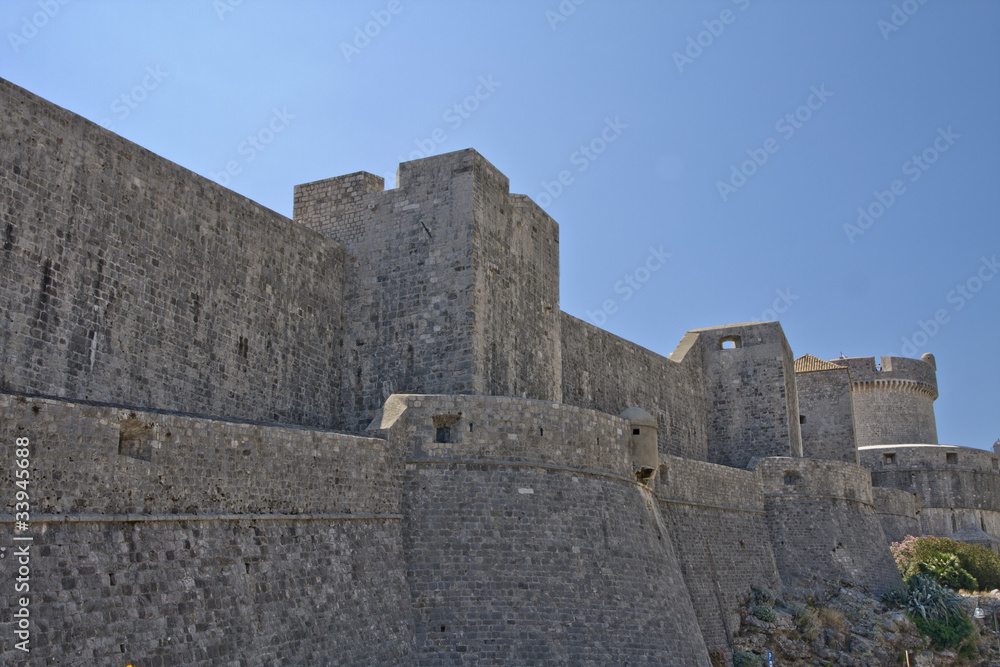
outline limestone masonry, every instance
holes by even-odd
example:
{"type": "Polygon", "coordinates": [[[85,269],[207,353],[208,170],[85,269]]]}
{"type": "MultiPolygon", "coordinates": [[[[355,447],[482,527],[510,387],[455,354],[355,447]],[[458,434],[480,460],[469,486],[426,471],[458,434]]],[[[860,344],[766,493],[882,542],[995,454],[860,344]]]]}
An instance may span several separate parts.
{"type": "Polygon", "coordinates": [[[395,190],[361,172],[295,187],[292,221],[0,79],[0,301],[0,430],[4,536],[0,663],[12,665],[532,664],[709,666],[711,655],[730,654],[740,598],[753,584],[815,590],[850,582],[878,594],[902,583],[887,546],[908,534],[952,535],[996,547],[1000,533],[1000,468],[996,452],[938,444],[933,405],[938,393],[934,358],[796,359],[778,322],[692,329],[665,358],[559,311],[559,226],[528,197],[510,193],[508,179],[472,149],[401,164],[395,190]],[[30,440],[30,529],[15,532],[14,442],[30,440]],[[31,535],[30,592],[15,593],[14,537],[31,535]],[[30,615],[30,654],[13,646],[24,595],[30,615]]]}

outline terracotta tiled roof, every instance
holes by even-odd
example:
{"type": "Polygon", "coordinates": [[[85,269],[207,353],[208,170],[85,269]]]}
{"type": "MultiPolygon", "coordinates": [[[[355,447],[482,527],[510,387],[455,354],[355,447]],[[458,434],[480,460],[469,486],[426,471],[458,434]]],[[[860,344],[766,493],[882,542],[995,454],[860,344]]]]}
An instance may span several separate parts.
{"type": "Polygon", "coordinates": [[[823,360],[808,354],[806,354],[795,360],[794,369],[796,373],[843,369],[846,367],[823,360]]]}

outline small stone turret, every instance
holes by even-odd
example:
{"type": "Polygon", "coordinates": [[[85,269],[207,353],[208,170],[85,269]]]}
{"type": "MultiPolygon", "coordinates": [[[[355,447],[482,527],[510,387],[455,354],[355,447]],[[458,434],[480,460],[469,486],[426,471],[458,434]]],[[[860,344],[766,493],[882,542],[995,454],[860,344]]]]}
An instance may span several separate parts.
{"type": "Polygon", "coordinates": [[[632,433],[631,437],[633,469],[638,480],[644,483],[651,484],[659,467],[658,446],[658,426],[654,417],[647,411],[637,407],[630,407],[621,413],[621,417],[630,422],[632,433]]]}
{"type": "Polygon", "coordinates": [[[833,359],[832,363],[847,367],[850,373],[857,443],[858,447],[888,444],[938,444],[933,402],[938,396],[935,358],[930,354],[925,354],[920,360],[883,356],[877,364],[874,357],[833,359]]]}

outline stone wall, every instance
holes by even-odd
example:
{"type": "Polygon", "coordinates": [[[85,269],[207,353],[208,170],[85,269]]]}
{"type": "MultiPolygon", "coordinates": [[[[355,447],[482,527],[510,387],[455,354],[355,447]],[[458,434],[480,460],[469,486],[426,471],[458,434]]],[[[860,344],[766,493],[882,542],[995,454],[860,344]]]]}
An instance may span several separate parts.
{"type": "Polygon", "coordinates": [[[754,585],[776,587],[780,582],[772,549],[765,512],[760,476],[755,472],[670,456],[662,457],[656,492],[680,561],[681,571],[691,595],[699,625],[709,648],[728,650],[734,632],[740,628],[739,597],[754,585]]]}
{"type": "Polygon", "coordinates": [[[902,584],[875,509],[868,470],[852,464],[814,459],[774,457],[763,459],[758,465],[763,485],[764,501],[776,563],[782,580],[786,586],[809,589],[835,587],[840,579],[866,588],[877,595],[902,584]]]}
{"type": "MultiPolygon", "coordinates": [[[[381,440],[296,428],[270,427],[0,394],[0,439],[30,438],[31,555],[30,612],[34,620],[31,656],[38,664],[85,665],[104,664],[211,665],[320,664],[334,657],[352,664],[399,664],[413,659],[413,628],[403,555],[400,511],[402,454],[381,440]]],[[[14,637],[10,614],[16,607],[13,585],[1,594],[4,610],[0,631],[14,637]]],[[[6,641],[0,662],[19,665],[24,656],[6,641]]],[[[1,521],[12,528],[14,494],[7,494],[1,521]]],[[[12,455],[0,459],[0,478],[12,479],[12,455]]],[[[13,543],[4,539],[9,556],[13,543]]]]}
{"type": "Polygon", "coordinates": [[[837,460],[855,464],[859,463],[856,445],[850,376],[846,367],[835,370],[824,370],[796,373],[796,386],[800,416],[800,429],[804,457],[837,460]]]}
{"type": "Polygon", "coordinates": [[[873,497],[877,515],[882,526],[886,539],[889,543],[900,542],[908,535],[918,536],[922,534],[920,526],[920,498],[914,493],[901,490],[878,487],[873,487],[873,497]]]}
{"type": "Polygon", "coordinates": [[[929,353],[920,360],[883,356],[878,364],[873,357],[834,359],[832,363],[845,366],[849,369],[853,390],[853,404],[856,428],[857,447],[885,444],[938,444],[933,404],[938,396],[935,361],[929,353]]]}
{"type": "Polygon", "coordinates": [[[404,509],[404,541],[415,616],[417,650],[421,664],[646,664],[709,665],[708,657],[666,524],[650,490],[632,477],[628,423],[610,415],[547,402],[498,397],[394,396],[386,404],[379,427],[409,452],[404,509]]]}
{"type": "Polygon", "coordinates": [[[336,422],[334,403],[339,390],[341,314],[344,251],[341,246],[1,79],[0,188],[5,203],[0,215],[4,238],[0,266],[0,303],[6,318],[0,333],[0,390],[64,397],[261,421],[330,426],[336,422]]]}
{"type": "Polygon", "coordinates": [[[670,357],[666,358],[569,315],[561,312],[562,366],[562,401],[568,404],[618,415],[630,407],[641,407],[657,419],[660,456],[671,455],[700,460],[707,460],[705,391],[701,368],[701,348],[686,337],[670,357]]]}
{"type": "Polygon", "coordinates": [[[920,500],[920,534],[947,536],[967,526],[974,526],[994,536],[1000,535],[1000,456],[988,450],[944,445],[886,445],[860,448],[861,464],[871,471],[874,486],[919,493],[920,500]]]}
{"type": "Polygon", "coordinates": [[[802,446],[799,424],[799,410],[795,388],[794,358],[790,347],[779,324],[775,322],[732,325],[694,330],[687,335],[697,335],[697,343],[702,349],[706,397],[708,462],[742,468],[752,465],[756,458],[774,456],[802,456],[802,446]]]}
{"type": "Polygon", "coordinates": [[[558,233],[556,224],[527,198],[509,194],[509,180],[472,149],[400,164],[397,190],[382,191],[382,179],[363,172],[295,187],[295,220],[345,245],[348,249],[345,321],[350,323],[344,335],[345,359],[339,408],[343,415],[341,427],[361,431],[391,393],[492,394],[558,400],[560,391],[558,292],[558,233]]]}

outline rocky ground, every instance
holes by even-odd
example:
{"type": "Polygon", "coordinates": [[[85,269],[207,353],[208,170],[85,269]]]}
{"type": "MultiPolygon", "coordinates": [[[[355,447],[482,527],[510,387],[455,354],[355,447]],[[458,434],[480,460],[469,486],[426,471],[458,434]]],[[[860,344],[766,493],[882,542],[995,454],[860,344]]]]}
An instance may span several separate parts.
{"type": "MultiPolygon", "coordinates": [[[[741,610],[742,624],[734,639],[734,664],[738,667],[753,667],[753,656],[737,654],[742,651],[764,656],[772,650],[775,665],[780,667],[827,665],[866,667],[908,665],[915,667],[1000,666],[1000,632],[995,631],[994,622],[1000,623],[1000,592],[977,595],[965,595],[970,619],[977,603],[986,615],[981,619],[973,619],[977,634],[972,649],[966,649],[961,656],[957,650],[931,651],[928,643],[902,611],[888,609],[878,601],[852,588],[842,588],[834,592],[812,597],[779,597],[771,591],[758,591],[749,597],[741,610]],[[765,609],[753,614],[755,607],[762,604],[772,609],[774,614],[765,609]]],[[[760,667],[766,667],[766,661],[761,659],[760,667]]]]}

